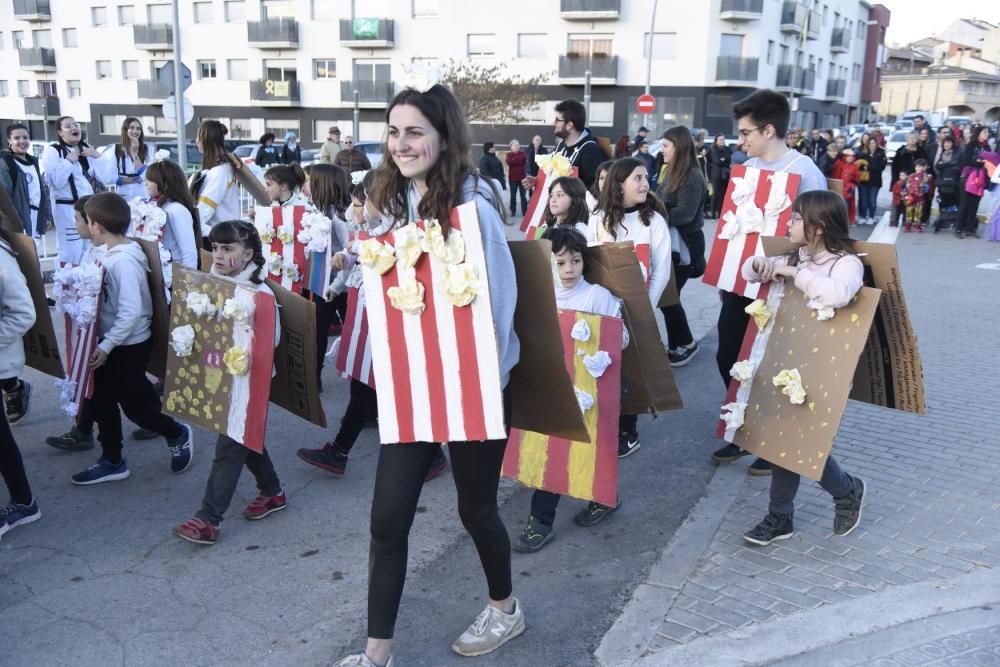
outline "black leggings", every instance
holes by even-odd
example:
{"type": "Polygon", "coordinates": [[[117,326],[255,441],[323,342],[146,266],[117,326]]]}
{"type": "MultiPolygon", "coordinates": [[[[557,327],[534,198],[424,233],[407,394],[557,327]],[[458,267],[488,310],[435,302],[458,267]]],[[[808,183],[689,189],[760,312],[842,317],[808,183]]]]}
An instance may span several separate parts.
{"type": "Polygon", "coordinates": [[[12,433],[4,410],[0,409],[0,473],[9,491],[11,502],[24,505],[31,504],[33,497],[20,452],[12,433]]]}
{"type": "MultiPolygon", "coordinates": [[[[408,537],[427,470],[439,447],[438,443],[419,442],[384,445],[380,448],[371,513],[371,540],[369,562],[368,612],[368,637],[378,639],[392,639],[405,580],[408,551],[408,537]]],[[[458,512],[463,525],[473,539],[485,574],[491,600],[504,600],[512,594],[510,540],[499,513],[496,498],[501,466],[507,439],[476,442],[449,442],[449,451],[458,501],[458,512]]],[[[504,392],[505,413],[509,414],[509,392],[504,392]]]]}
{"type": "MultiPolygon", "coordinates": [[[[671,350],[681,346],[691,345],[694,341],[682,303],[678,300],[677,304],[661,308],[668,337],[668,346],[671,350]]],[[[675,263],[673,267],[677,286],[678,298],[692,271],[691,265],[685,266],[679,266],[675,263]]]]}
{"type": "Polygon", "coordinates": [[[315,303],[317,338],[316,352],[317,356],[317,376],[321,380],[329,338],[329,327],[336,322],[343,323],[346,317],[347,301],[347,296],[346,292],[339,295],[329,302],[324,299],[319,295],[310,293],[306,290],[305,295],[315,303]]]}
{"type": "Polygon", "coordinates": [[[334,445],[345,454],[349,453],[353,447],[366,422],[377,418],[378,414],[377,397],[376,391],[360,381],[351,378],[349,401],[342,418],[339,430],[334,440],[334,445]]]}
{"type": "Polygon", "coordinates": [[[963,187],[960,193],[960,203],[955,227],[956,231],[960,231],[971,234],[977,234],[978,228],[978,222],[977,213],[981,198],[966,191],[963,187]]]}
{"type": "Polygon", "coordinates": [[[716,358],[719,371],[727,388],[731,379],[730,370],[737,361],[750,317],[744,310],[753,300],[727,291],[722,291],[722,302],[717,326],[718,340],[718,348],[716,358]]]}

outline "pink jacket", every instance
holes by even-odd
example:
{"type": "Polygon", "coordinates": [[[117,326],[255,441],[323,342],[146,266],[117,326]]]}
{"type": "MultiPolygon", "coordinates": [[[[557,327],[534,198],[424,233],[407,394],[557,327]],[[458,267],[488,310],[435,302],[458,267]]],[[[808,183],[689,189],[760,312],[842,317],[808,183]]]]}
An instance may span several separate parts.
{"type": "MultiPolygon", "coordinates": [[[[794,281],[795,286],[823,307],[841,308],[850,302],[863,285],[863,264],[857,256],[849,254],[839,256],[824,250],[815,257],[811,257],[805,247],[800,247],[799,252],[799,271],[794,281]]],[[[742,277],[749,282],[761,282],[761,277],[753,268],[753,257],[749,257],[742,266],[742,277]]],[[[786,265],[788,261],[787,255],[769,258],[780,264],[786,265]]]]}

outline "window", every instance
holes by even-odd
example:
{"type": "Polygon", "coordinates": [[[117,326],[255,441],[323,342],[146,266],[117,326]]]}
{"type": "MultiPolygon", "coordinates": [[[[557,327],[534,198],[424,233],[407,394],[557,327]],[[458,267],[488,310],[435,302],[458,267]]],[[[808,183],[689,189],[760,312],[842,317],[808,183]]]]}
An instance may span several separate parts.
{"type": "Polygon", "coordinates": [[[43,29],[41,30],[33,30],[32,34],[33,48],[52,48],[52,43],[51,30],[47,29],[43,29]]]}
{"type": "Polygon", "coordinates": [[[314,143],[321,144],[325,142],[327,138],[329,128],[336,126],[341,130],[341,137],[349,136],[354,136],[353,127],[353,122],[349,120],[314,120],[312,124],[312,139],[314,143]]]}
{"type": "Polygon", "coordinates": [[[590,114],[588,118],[588,125],[592,127],[612,127],[614,124],[614,102],[591,102],[590,109],[590,114]]]}
{"type": "Polygon", "coordinates": [[[861,66],[858,64],[854,64],[852,70],[852,81],[861,81],[861,66]]]}
{"type": "Polygon", "coordinates": [[[212,2],[194,2],[193,7],[194,21],[197,23],[212,23],[213,19],[213,9],[212,2]]]}
{"type": "Polygon", "coordinates": [[[276,137],[284,137],[288,131],[294,132],[298,136],[300,135],[299,128],[299,121],[296,119],[265,119],[265,131],[274,133],[276,137]]]}
{"type": "MultiPolygon", "coordinates": [[[[676,57],[676,33],[653,33],[652,40],[652,57],[655,59],[670,59],[676,57]]],[[[648,58],[649,52],[649,33],[643,33],[643,56],[648,58]]]]}
{"type": "Polygon", "coordinates": [[[120,26],[131,25],[135,23],[135,10],[134,5],[121,5],[117,7],[118,23],[120,26]]]}
{"type": "Polygon", "coordinates": [[[313,78],[317,80],[324,79],[332,79],[336,78],[336,60],[331,58],[332,59],[313,59],[313,78]]]}
{"type": "Polygon", "coordinates": [[[212,60],[197,60],[198,75],[200,79],[213,79],[217,78],[216,61],[212,60]]]}
{"type": "Polygon", "coordinates": [[[334,0],[312,0],[312,19],[320,21],[333,21],[340,18],[339,12],[336,11],[334,0]]]}
{"type": "Polygon", "coordinates": [[[0,80],[0,97],[8,97],[9,93],[8,82],[5,80],[0,80]]]}
{"type": "Polygon", "coordinates": [[[67,48],[73,48],[78,46],[77,28],[65,28],[62,30],[63,46],[67,48]]]}
{"type": "Polygon", "coordinates": [[[248,61],[244,59],[227,60],[227,76],[229,80],[248,80],[248,61]]]}
{"type": "Polygon", "coordinates": [[[263,20],[295,19],[295,12],[294,3],[290,0],[261,0],[261,16],[263,20]]]}
{"type": "Polygon", "coordinates": [[[11,36],[12,48],[17,49],[26,48],[24,31],[12,31],[11,36]]]}
{"type": "Polygon", "coordinates": [[[858,39],[863,39],[865,36],[866,23],[859,20],[858,24],[858,28],[857,35],[858,39]]]}
{"type": "Polygon", "coordinates": [[[98,80],[110,79],[112,75],[111,65],[111,61],[107,60],[96,61],[96,72],[98,80]]]}
{"type": "Polygon", "coordinates": [[[613,35],[609,34],[568,34],[568,48],[567,55],[578,57],[610,57],[613,53],[613,35]]]}
{"type": "Polygon", "coordinates": [[[467,55],[472,56],[495,55],[495,34],[467,34],[467,55]]]}
{"type": "Polygon", "coordinates": [[[252,120],[248,118],[231,118],[226,124],[229,130],[228,137],[235,139],[248,139],[252,138],[252,120]]]}
{"type": "Polygon", "coordinates": [[[774,64],[774,58],[775,42],[772,40],[768,40],[766,56],[766,60],[767,64],[774,64]]]}
{"type": "Polygon", "coordinates": [[[136,60],[122,60],[122,78],[125,80],[139,79],[139,62],[136,60]]]}
{"type": "Polygon", "coordinates": [[[81,80],[68,80],[67,82],[68,96],[71,98],[78,98],[82,96],[81,80]]]}
{"type": "Polygon", "coordinates": [[[107,24],[107,8],[102,6],[92,7],[91,10],[92,26],[97,27],[103,26],[107,24]]]}
{"type": "Polygon", "coordinates": [[[38,95],[42,97],[57,97],[57,82],[53,81],[37,81],[37,87],[38,95]]]}
{"type": "Polygon", "coordinates": [[[517,38],[517,56],[524,58],[545,58],[547,55],[546,34],[534,33],[520,33],[517,38]]]}
{"type": "Polygon", "coordinates": [[[226,0],[224,4],[224,16],[226,21],[230,23],[245,22],[246,18],[246,5],[244,0],[226,0]]]}
{"type": "Polygon", "coordinates": [[[121,126],[124,122],[125,116],[123,115],[103,114],[99,117],[101,133],[107,135],[117,135],[121,130],[121,126]]]}
{"type": "Polygon", "coordinates": [[[148,23],[153,24],[172,24],[172,9],[170,4],[149,4],[147,8],[148,23]]]}
{"type": "Polygon", "coordinates": [[[836,77],[836,67],[835,63],[831,61],[829,64],[829,71],[828,78],[833,79],[836,77]]]}
{"type": "Polygon", "coordinates": [[[414,18],[423,18],[438,17],[440,9],[440,4],[439,0],[412,0],[413,4],[412,14],[414,18]]]}
{"type": "Polygon", "coordinates": [[[724,34],[720,34],[720,56],[737,57],[742,57],[743,53],[743,40],[744,36],[740,34],[724,34]]]}
{"type": "Polygon", "coordinates": [[[30,82],[26,80],[18,80],[17,85],[18,95],[21,97],[27,97],[31,96],[30,86],[30,82]]]}
{"type": "Polygon", "coordinates": [[[154,134],[158,136],[175,136],[177,131],[174,123],[165,119],[163,116],[156,116],[154,119],[154,134]]]}

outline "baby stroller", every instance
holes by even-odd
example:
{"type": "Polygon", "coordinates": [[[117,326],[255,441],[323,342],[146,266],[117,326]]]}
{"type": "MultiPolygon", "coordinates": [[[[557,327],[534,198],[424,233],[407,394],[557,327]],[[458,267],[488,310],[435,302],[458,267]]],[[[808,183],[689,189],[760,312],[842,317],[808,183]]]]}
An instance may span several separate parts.
{"type": "Polygon", "coordinates": [[[952,163],[946,166],[942,165],[939,169],[938,191],[939,209],[939,215],[933,225],[934,233],[954,226],[957,218],[961,181],[961,169],[959,165],[952,163]]]}

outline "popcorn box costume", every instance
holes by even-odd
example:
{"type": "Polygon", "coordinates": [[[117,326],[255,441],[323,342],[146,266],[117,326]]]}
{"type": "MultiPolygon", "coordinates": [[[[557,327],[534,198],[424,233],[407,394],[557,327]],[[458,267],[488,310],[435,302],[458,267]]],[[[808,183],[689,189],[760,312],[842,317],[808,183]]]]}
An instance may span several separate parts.
{"type": "Polygon", "coordinates": [[[548,202],[548,181],[563,176],[578,176],[579,171],[577,167],[573,167],[568,159],[564,155],[554,153],[536,156],[535,161],[539,168],[537,176],[537,180],[520,228],[527,240],[533,240],[540,237],[545,229],[543,218],[548,202]]]}

